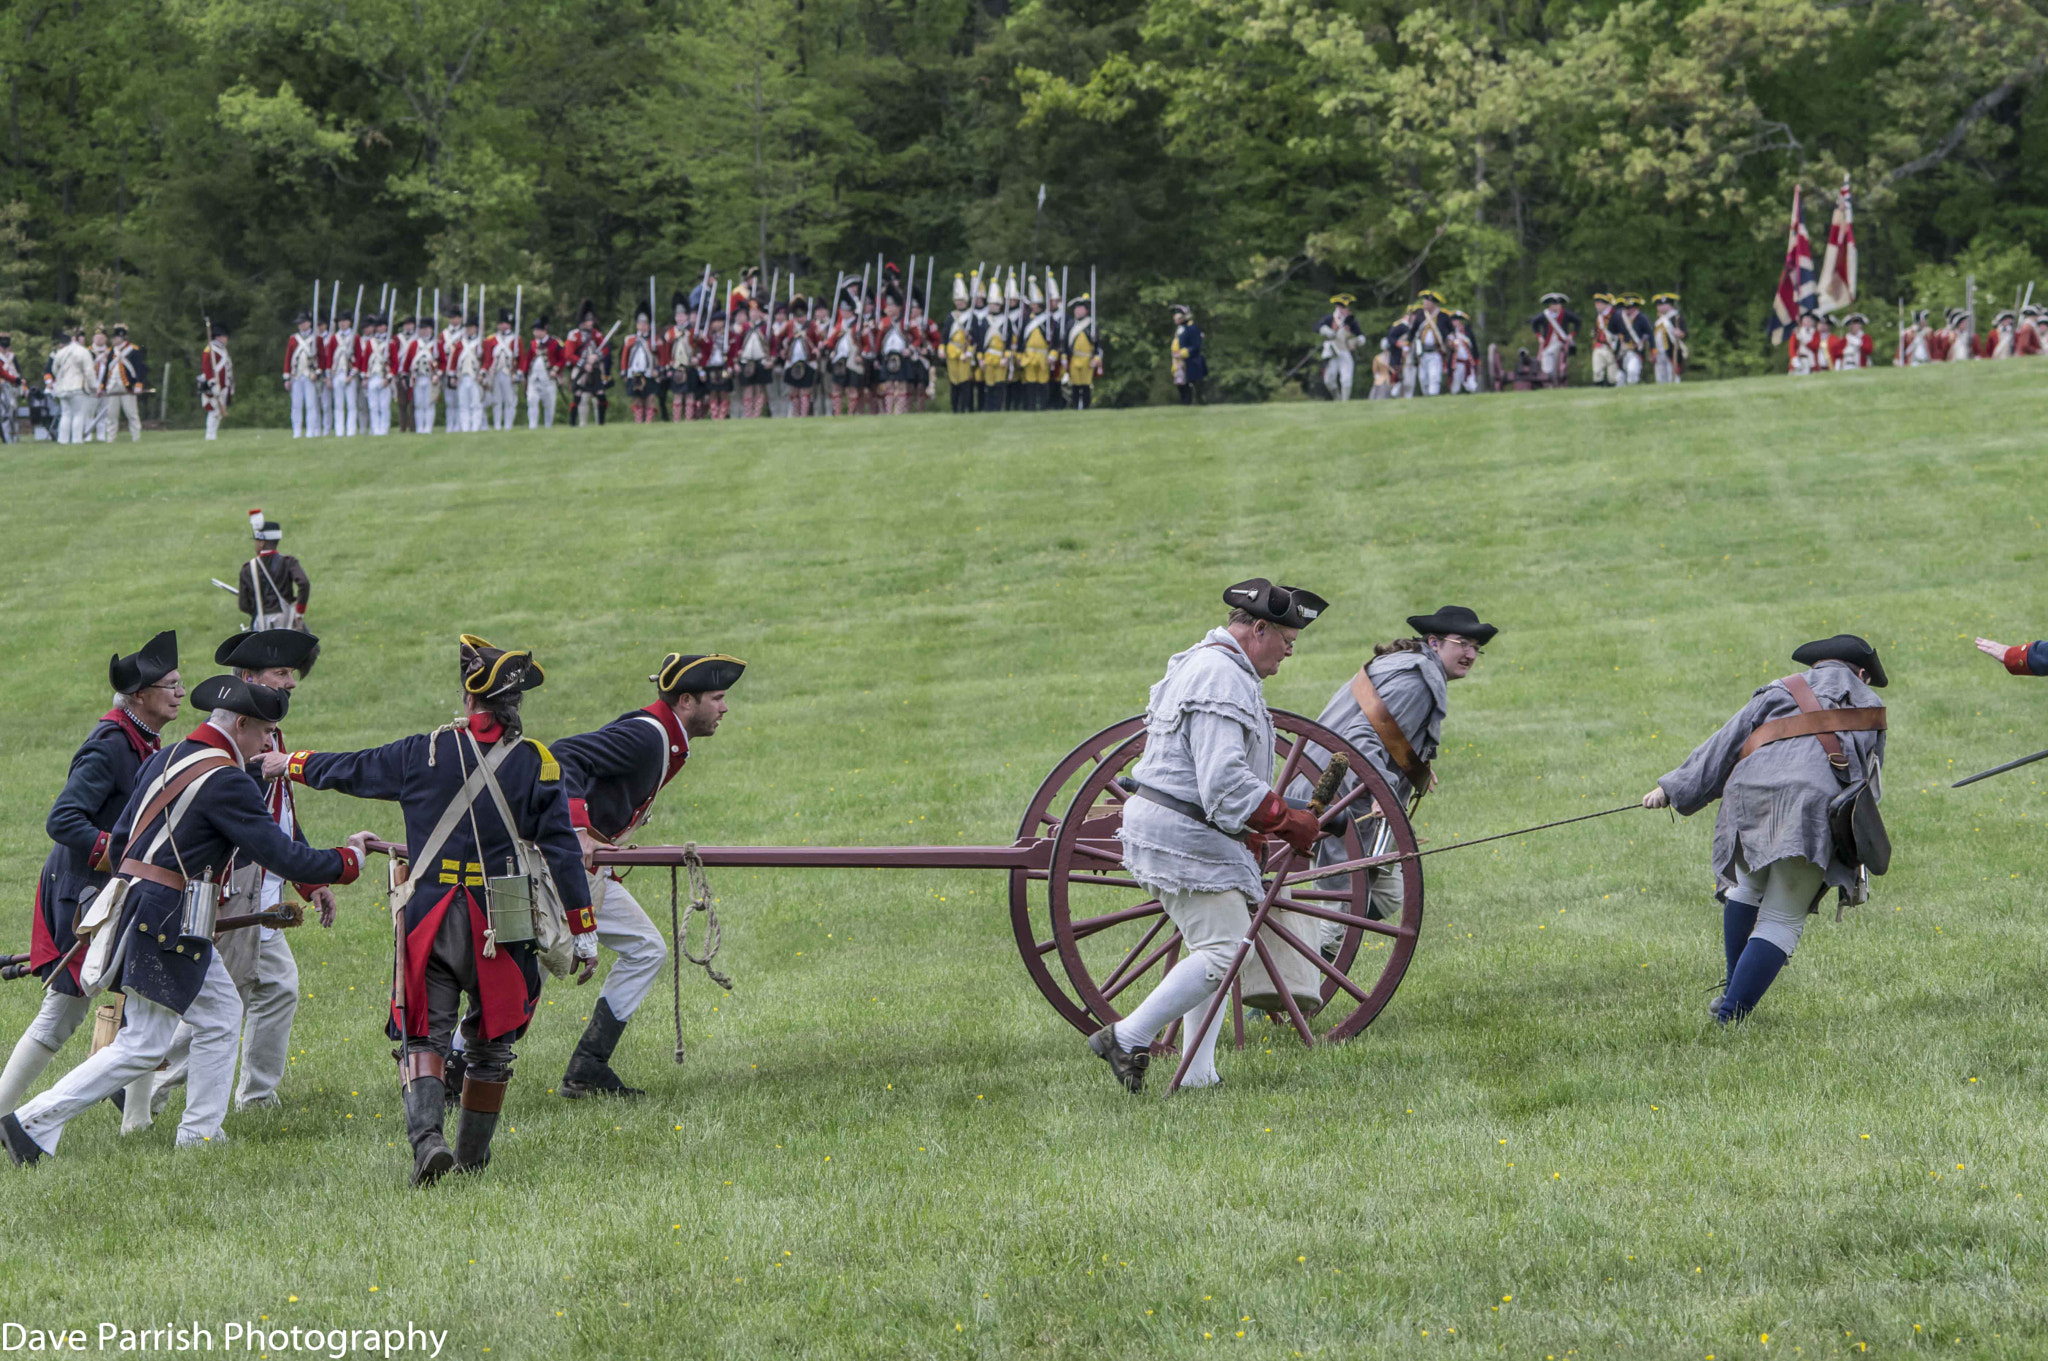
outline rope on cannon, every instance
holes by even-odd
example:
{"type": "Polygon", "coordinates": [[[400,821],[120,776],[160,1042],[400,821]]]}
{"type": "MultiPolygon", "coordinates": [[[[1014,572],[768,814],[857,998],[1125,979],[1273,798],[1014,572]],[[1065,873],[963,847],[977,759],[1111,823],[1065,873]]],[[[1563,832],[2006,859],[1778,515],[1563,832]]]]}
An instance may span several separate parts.
{"type": "Polygon", "coordinates": [[[704,865],[694,842],[685,843],[680,869],[688,873],[692,897],[687,910],[689,914],[703,913],[707,921],[707,945],[701,956],[690,950],[687,934],[687,921],[680,899],[678,867],[671,866],[671,927],[675,950],[672,966],[672,990],[675,1037],[674,1060],[678,1065],[684,1062],[680,992],[680,967],[684,959],[704,969],[711,980],[729,993],[733,987],[732,979],[712,965],[722,945],[722,928],[713,905],[713,897],[704,865]]]}

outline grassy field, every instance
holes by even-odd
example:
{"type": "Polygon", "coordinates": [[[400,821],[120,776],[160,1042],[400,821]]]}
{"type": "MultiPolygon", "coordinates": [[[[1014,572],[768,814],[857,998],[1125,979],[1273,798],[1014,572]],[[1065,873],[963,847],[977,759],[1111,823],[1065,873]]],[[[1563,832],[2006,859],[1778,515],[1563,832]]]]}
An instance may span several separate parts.
{"type": "MultiPolygon", "coordinates": [[[[1471,679],[1454,687],[1438,792],[1418,829],[1438,844],[1635,799],[1812,637],[1853,629],[1878,643],[1893,677],[1888,810],[1898,858],[1868,909],[1818,924],[1752,1024],[1719,1031],[1704,1012],[1722,963],[1706,858],[1711,821],[1640,812],[1429,861],[1429,913],[1414,967],[1381,1020],[1349,1046],[1224,1053],[1224,1090],[1131,1100],[1028,984],[1010,941],[999,874],[915,871],[716,871],[734,994],[684,976],[685,1064],[674,1066],[665,978],[615,1060],[652,1093],[638,1104],[567,1103],[550,1094],[596,993],[551,985],[522,1056],[489,1175],[415,1194],[380,1010],[390,940],[375,892],[346,890],[339,925],[294,934],[305,986],[285,1109],[230,1116],[225,1148],[174,1155],[171,1117],[125,1142],[110,1111],[80,1118],[56,1159],[12,1178],[0,1203],[0,1315],[29,1324],[448,1328],[447,1356],[474,1357],[1468,1356],[2038,1356],[2048,1352],[2048,1033],[2037,851],[2048,800],[2032,770],[1952,793],[1949,779],[2040,746],[2042,693],[1971,650],[1976,633],[2022,642],[2040,634],[2042,368],[2018,364],[1480,400],[704,427],[293,445],[276,432],[9,452],[0,656],[0,872],[23,949],[47,802],[104,695],[104,657],[175,626],[193,679],[238,618],[207,577],[230,577],[247,551],[245,509],[262,504],[309,566],[324,655],[286,726],[294,745],[361,746],[446,721],[458,631],[535,648],[550,677],[528,706],[537,736],[585,730],[640,702],[664,650],[728,650],[751,662],[726,727],[699,751],[641,840],[719,843],[1006,842],[1043,772],[1086,734],[1139,708],[1165,657],[1217,620],[1222,585],[1258,573],[1312,586],[1335,601],[1267,692],[1273,705],[1313,713],[1406,613],[1465,602],[1504,629],[1471,679]]],[[[317,835],[399,827],[390,809],[317,794],[301,810],[317,835]]],[[[10,1044],[36,998],[0,984],[0,1026],[10,1044]]]]}

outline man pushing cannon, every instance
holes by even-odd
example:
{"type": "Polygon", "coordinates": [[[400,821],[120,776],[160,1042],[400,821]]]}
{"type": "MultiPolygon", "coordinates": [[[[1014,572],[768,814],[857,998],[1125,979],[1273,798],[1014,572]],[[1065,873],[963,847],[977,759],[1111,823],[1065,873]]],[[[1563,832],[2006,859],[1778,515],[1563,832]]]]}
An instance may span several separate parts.
{"type": "Polygon", "coordinates": [[[1710,1011],[1724,1025],[1752,1012],[1798,945],[1810,915],[1829,885],[1854,902],[1865,886],[1862,872],[1884,873],[1890,853],[1875,815],[1887,714],[1872,688],[1888,684],[1877,650],[1862,638],[1846,634],[1804,644],[1791,655],[1810,669],[1759,688],[1745,706],[1642,799],[1644,808],[1672,807],[1687,817],[1719,798],[1711,862],[1722,902],[1727,981],[1710,1011]]]}
{"type": "MultiPolygon", "coordinates": [[[[690,754],[691,740],[712,737],[727,709],[725,694],[742,676],[746,663],[730,656],[669,653],[649,680],[658,686],[657,700],[595,731],[562,739],[551,747],[562,769],[571,822],[586,856],[600,847],[614,847],[647,821],[657,796],[681,771],[690,754]]],[[[637,1097],[643,1090],[624,1085],[609,1064],[624,1029],[669,957],[660,931],[625,886],[618,868],[590,872],[589,889],[599,942],[618,953],[584,1035],[580,1039],[558,1089],[560,1096],[577,1100],[594,1092],[637,1097]]],[[[593,953],[577,980],[588,982],[596,961],[593,953]]]]}
{"type": "Polygon", "coordinates": [[[280,831],[245,765],[261,753],[290,705],[287,692],[222,674],[194,688],[191,701],[212,716],[187,739],[150,757],[110,839],[120,869],[89,906],[79,929],[92,932],[83,982],[116,987],[126,995],[120,1029],[112,1043],[80,1064],[43,1094],[0,1120],[0,1137],[16,1164],[31,1164],[54,1152],[68,1120],[155,1069],[169,1052],[182,1020],[191,1026],[191,1081],[176,1143],[183,1148],[220,1140],[242,1017],[241,999],[211,939],[219,900],[219,875],[240,854],[296,883],[351,883],[359,873],[370,832],[357,832],[339,849],[314,849],[280,831]]]}
{"type": "Polygon", "coordinates": [[[548,876],[559,896],[578,960],[594,961],[597,943],[585,876],[555,758],[545,746],[521,735],[521,696],[544,683],[544,671],[528,651],[499,648],[465,633],[457,649],[463,718],[430,732],[358,752],[270,754],[263,763],[266,777],[284,774],[309,787],[399,803],[405,819],[409,870],[392,894],[397,941],[391,1035],[403,1045],[400,1069],[416,1186],[431,1184],[448,1171],[479,1171],[486,1163],[514,1062],[513,1046],[530,1023],[541,988],[538,907],[546,901],[548,876]],[[461,1021],[467,1065],[460,1096],[462,1116],[452,1154],[443,1135],[446,1065],[464,994],[475,1004],[461,1021]]]}
{"type": "Polygon", "coordinates": [[[1205,1009],[1250,927],[1252,905],[1260,899],[1265,835],[1272,833],[1305,855],[1323,835],[1316,815],[1289,806],[1271,785],[1277,736],[1260,687],[1292,653],[1298,633],[1326,609],[1327,601],[1311,592],[1257,578],[1227,588],[1228,620],[1195,646],[1170,658],[1164,678],[1152,688],[1146,714],[1147,740],[1119,831],[1125,868],[1160,902],[1189,952],[1130,1015],[1090,1036],[1089,1045],[1129,1092],[1141,1092],[1153,1039],[1178,1018],[1186,1017],[1182,1042],[1194,1056],[1182,1085],[1219,1085],[1213,1057],[1220,1019],[1197,1037],[1205,1009]]]}
{"type": "MultiPolygon", "coordinates": [[[[1447,709],[1447,683],[1467,677],[1498,629],[1464,606],[1443,606],[1433,614],[1406,618],[1415,635],[1375,646],[1366,666],[1337,690],[1316,721],[1351,742],[1373,765],[1406,809],[1435,786],[1434,762],[1447,709]]],[[[1398,915],[1404,888],[1404,865],[1397,861],[1365,870],[1371,887],[1368,914],[1378,920],[1398,915]]],[[[1356,807],[1366,844],[1375,855],[1387,851],[1379,834],[1385,823],[1376,808],[1356,807]]],[[[1328,865],[1344,858],[1341,840],[1332,837],[1318,848],[1318,860],[1328,865]]],[[[1339,923],[1321,922],[1325,956],[1331,955],[1344,930],[1339,923]]],[[[1328,764],[1329,753],[1311,743],[1307,756],[1320,767],[1328,764]]],[[[1306,801],[1310,783],[1302,778],[1288,795],[1306,801]]],[[[1357,777],[1347,776],[1338,789],[1347,794],[1357,777]]]]}

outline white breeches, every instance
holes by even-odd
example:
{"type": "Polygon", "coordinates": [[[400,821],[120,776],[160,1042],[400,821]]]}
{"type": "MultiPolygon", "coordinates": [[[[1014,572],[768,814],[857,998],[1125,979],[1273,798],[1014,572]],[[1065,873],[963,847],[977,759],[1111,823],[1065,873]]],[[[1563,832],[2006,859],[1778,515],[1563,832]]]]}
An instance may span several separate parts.
{"type": "Polygon", "coordinates": [[[552,381],[529,380],[526,395],[527,418],[530,429],[551,428],[554,423],[558,388],[552,381]]]}
{"type": "Polygon", "coordinates": [[[592,904],[597,904],[596,929],[600,944],[617,954],[600,994],[620,1022],[629,1019],[658,977],[670,954],[662,934],[624,884],[606,875],[590,877],[589,888],[592,904]]]}
{"type": "Polygon", "coordinates": [[[1351,398],[1355,369],[1354,357],[1347,351],[1342,351],[1327,360],[1323,372],[1325,385],[1333,398],[1340,401],[1347,401],[1351,398]]]}
{"type": "Polygon", "coordinates": [[[1139,1006],[1115,1027],[1116,1041],[1126,1049],[1144,1048],[1176,1019],[1183,1020],[1182,1050],[1195,1053],[1183,1086],[1207,1086],[1219,1081],[1214,1064],[1214,1051],[1225,1009],[1218,1007],[1216,1022],[1197,1038],[1195,1034],[1250,924],[1251,902],[1241,891],[1216,892],[1162,892],[1158,895],[1167,916],[1178,930],[1189,954],[1174,966],[1139,1006]]]}
{"type": "Polygon", "coordinates": [[[1562,375],[1565,368],[1567,352],[1566,347],[1561,341],[1543,344],[1539,352],[1539,361],[1542,374],[1546,379],[1554,381],[1562,375]]]}
{"type": "Polygon", "coordinates": [[[1477,393],[1479,389],[1476,367],[1473,361],[1466,359],[1453,359],[1451,367],[1451,376],[1450,389],[1451,393],[1477,393]]]}
{"type": "Polygon", "coordinates": [[[1427,396],[1441,395],[1444,369],[1444,355],[1439,351],[1423,351],[1417,357],[1415,367],[1418,371],[1421,394],[1427,396]]]}
{"type": "Polygon", "coordinates": [[[293,438],[310,437],[321,434],[320,406],[317,394],[318,381],[311,376],[292,377],[290,385],[291,420],[293,438]]]}
{"type": "Polygon", "coordinates": [[[132,439],[139,441],[141,431],[138,398],[134,393],[109,394],[103,400],[105,411],[105,438],[111,441],[119,432],[124,417],[132,439]]]}
{"type": "Polygon", "coordinates": [[[1605,344],[1594,345],[1591,357],[1593,381],[1595,385],[1618,385],[1620,381],[1617,362],[1612,348],[1605,344]]]}
{"type": "Polygon", "coordinates": [[[335,433],[334,420],[334,391],[331,377],[316,380],[315,387],[320,419],[319,434],[328,435],[335,433]]]}
{"type": "Polygon", "coordinates": [[[451,429],[467,432],[480,432],[483,428],[483,400],[481,384],[475,377],[463,376],[458,379],[458,384],[455,394],[456,418],[450,420],[451,429]]]}
{"type": "Polygon", "coordinates": [[[337,376],[332,379],[333,434],[351,438],[359,433],[357,387],[353,379],[337,376]]]}
{"type": "Polygon", "coordinates": [[[513,377],[507,373],[492,373],[490,380],[489,394],[490,426],[493,430],[510,430],[513,426],[516,406],[513,377]]]}
{"type": "Polygon", "coordinates": [[[59,394],[60,412],[57,442],[71,444],[82,443],[92,438],[93,424],[97,417],[97,396],[83,392],[59,394]]]}
{"type": "Polygon", "coordinates": [[[431,377],[413,379],[415,426],[417,433],[425,434],[432,433],[435,421],[435,405],[438,383],[431,377]]]}
{"type": "Polygon", "coordinates": [[[1642,374],[1642,356],[1640,350],[1630,350],[1624,352],[1620,359],[1621,379],[1624,385],[1635,385],[1640,383],[1642,374]]]}
{"type": "Polygon", "coordinates": [[[1656,356],[1654,374],[1656,383],[1663,384],[1680,382],[1680,378],[1673,357],[1666,353],[1660,353],[1656,356]]]}
{"type": "Polygon", "coordinates": [[[1757,922],[1751,937],[1764,939],[1790,957],[1796,949],[1809,919],[1809,908],[1823,889],[1824,869],[1800,857],[1778,860],[1760,871],[1751,871],[1738,859],[1735,869],[1736,885],[1728,894],[1731,900],[1758,907],[1757,922]]]}
{"type": "Polygon", "coordinates": [[[389,380],[379,375],[366,378],[364,392],[367,410],[368,433],[374,436],[389,435],[390,421],[393,394],[389,380]]]}
{"type": "Polygon", "coordinates": [[[48,991],[43,996],[38,1011],[16,1044],[0,1078],[0,1115],[10,1112],[20,1105],[27,1092],[69,1038],[91,1012],[92,1004],[84,998],[48,991]]]}
{"type": "MultiPolygon", "coordinates": [[[[50,1089],[21,1108],[16,1114],[25,1131],[45,1152],[54,1153],[68,1120],[156,1069],[170,1051],[180,1027],[180,1015],[132,992],[126,1001],[122,1028],[113,1043],[72,1069],[50,1089]]],[[[199,993],[181,1019],[191,1027],[191,1083],[176,1142],[182,1147],[204,1142],[219,1135],[227,1107],[235,1047],[242,1019],[241,999],[218,956],[214,955],[199,993]]]]}

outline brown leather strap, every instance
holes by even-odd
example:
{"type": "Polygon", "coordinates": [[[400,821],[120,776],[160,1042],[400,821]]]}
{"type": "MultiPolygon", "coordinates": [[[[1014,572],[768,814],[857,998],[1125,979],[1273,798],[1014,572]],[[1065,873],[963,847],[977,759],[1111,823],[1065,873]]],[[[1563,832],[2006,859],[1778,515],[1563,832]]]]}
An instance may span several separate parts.
{"type": "Polygon", "coordinates": [[[1380,739],[1390,758],[1418,793],[1428,790],[1431,771],[1429,763],[1420,760],[1376,689],[1364,667],[1349,682],[1350,692],[1380,739]]]}
{"type": "MultiPolygon", "coordinates": [[[[157,818],[183,790],[207,772],[236,763],[224,755],[196,761],[167,784],[130,825],[130,838],[131,844],[157,818]]],[[[124,862],[123,873],[128,872],[124,862]]]]}
{"type": "Polygon", "coordinates": [[[1745,758],[1766,745],[1796,737],[1812,736],[1818,739],[1838,777],[1846,779],[1848,760],[1840,739],[1834,734],[1856,731],[1884,731],[1887,727],[1887,711],[1883,708],[1823,708],[1802,675],[1794,675],[1781,681],[1800,709],[1801,713],[1759,725],[1744,742],[1737,759],[1745,758]]]}
{"type": "Polygon", "coordinates": [[[187,880],[175,871],[129,858],[123,860],[117,872],[131,879],[149,881],[182,893],[186,886],[187,880]]]}
{"type": "Polygon", "coordinates": [[[413,1081],[422,1078],[445,1079],[445,1060],[441,1055],[431,1050],[417,1050],[405,1054],[400,1063],[400,1075],[402,1084],[409,1084],[413,1081]]]}
{"type": "Polygon", "coordinates": [[[509,1082],[487,1082],[465,1075],[460,1102],[462,1109],[484,1113],[496,1113],[500,1111],[509,1082]]]}

